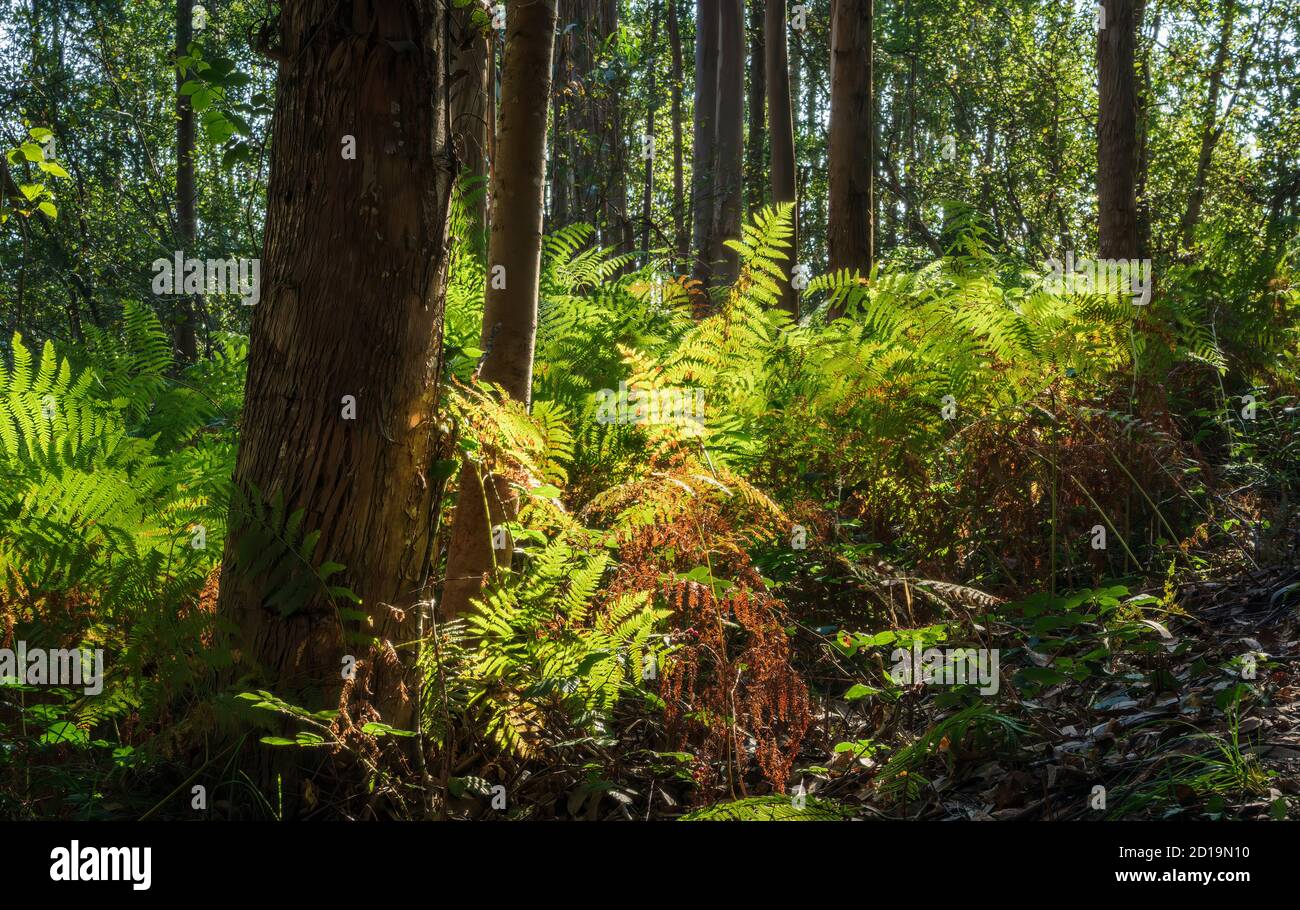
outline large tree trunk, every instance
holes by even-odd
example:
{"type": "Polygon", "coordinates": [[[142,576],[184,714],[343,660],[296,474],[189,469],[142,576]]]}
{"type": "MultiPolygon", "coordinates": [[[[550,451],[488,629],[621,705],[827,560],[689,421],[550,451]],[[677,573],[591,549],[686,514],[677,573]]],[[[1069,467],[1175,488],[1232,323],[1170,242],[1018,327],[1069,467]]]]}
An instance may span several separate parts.
{"type": "Polygon", "coordinates": [[[686,228],[683,133],[681,112],[682,104],[683,60],[677,5],[679,0],[667,0],[668,26],[671,54],[671,109],[673,140],[673,194],[672,201],[674,225],[674,246],[677,268],[685,269],[689,254],[689,238],[686,228]]]}
{"type": "Polygon", "coordinates": [[[1219,101],[1230,48],[1237,8],[1237,0],[1225,0],[1218,45],[1215,58],[1211,72],[1205,108],[1195,177],[1186,208],[1180,224],[1181,245],[1184,250],[1192,249],[1196,228],[1199,222],[1214,150],[1223,131],[1223,127],[1217,123],[1219,112],[1219,101]]]}
{"type": "Polygon", "coordinates": [[[739,272],[739,254],[724,242],[740,238],[743,194],[744,73],[745,51],[744,11],[742,0],[720,0],[717,101],[717,203],[715,209],[715,226],[712,239],[715,286],[728,286],[736,280],[739,272]]]}
{"type": "MultiPolygon", "coordinates": [[[[430,467],[437,441],[434,418],[438,394],[449,200],[454,176],[447,132],[445,6],[436,0],[284,0],[280,14],[281,67],[273,125],[260,305],[254,310],[241,439],[234,481],[260,513],[270,501],[284,504],[262,523],[233,508],[221,575],[219,612],[239,630],[237,674],[248,684],[265,686],[299,705],[337,705],[347,644],[335,599],[314,582],[289,600],[286,578],[304,579],[299,541],[310,532],[319,534],[309,562],[343,564],[328,584],[345,586],[360,597],[380,646],[414,639],[431,521],[430,467]],[[344,136],[355,137],[355,160],[342,157],[344,136]]],[[[402,695],[400,666],[393,660],[377,662],[368,683],[386,719],[402,725],[411,705],[402,695]]]]}
{"type": "Polygon", "coordinates": [[[719,0],[696,0],[695,97],[693,132],[692,232],[695,257],[694,277],[705,284],[709,281],[713,266],[711,256],[713,248],[714,208],[716,196],[718,70],[719,44],[719,0]]]}
{"type": "MultiPolygon", "coordinates": [[[[547,103],[551,88],[553,40],[557,18],[556,0],[533,0],[508,6],[506,48],[503,66],[501,115],[488,260],[489,268],[481,342],[485,354],[480,373],[482,381],[498,383],[511,398],[527,404],[530,398],[538,305],[546,153],[547,103]],[[495,278],[494,271],[505,276],[504,288],[495,278]]],[[[442,616],[453,617],[466,611],[482,587],[483,577],[497,566],[510,566],[511,544],[494,551],[492,527],[515,516],[517,501],[504,477],[480,478],[477,466],[467,462],[460,473],[459,492],[448,549],[446,581],[441,606],[442,616]]]]}
{"type": "MultiPolygon", "coordinates": [[[[181,86],[190,76],[177,70],[176,184],[177,243],[187,257],[196,254],[195,244],[197,233],[195,171],[194,161],[195,143],[195,119],[190,97],[180,93],[181,86]]],[[[178,298],[173,316],[174,345],[179,363],[192,364],[197,358],[196,315],[199,304],[193,297],[186,295],[178,298]]],[[[186,55],[192,39],[192,0],[176,0],[176,56],[186,55]]]]}
{"type": "Polygon", "coordinates": [[[1098,37],[1099,107],[1098,128],[1098,179],[1099,256],[1106,259],[1136,259],[1140,255],[1136,188],[1138,159],[1137,100],[1135,65],[1135,50],[1139,24],[1139,0],[1104,0],[1105,24],[1098,37]]]}
{"type": "Polygon", "coordinates": [[[873,267],[874,243],[872,220],[874,186],[873,175],[874,151],[873,68],[873,0],[834,0],[832,17],[831,78],[831,101],[829,147],[828,257],[830,270],[853,269],[864,275],[873,267]]]}
{"type": "MultiPolygon", "coordinates": [[[[790,203],[794,206],[792,216],[795,233],[791,239],[790,260],[784,269],[788,277],[797,261],[798,235],[794,134],[790,87],[785,0],[766,0],[766,66],[768,119],[770,132],[772,200],[774,204],[790,203]]],[[[781,285],[781,307],[797,317],[798,295],[787,278],[781,285]]]]}
{"type": "Polygon", "coordinates": [[[749,53],[747,113],[748,121],[745,154],[745,200],[748,211],[752,213],[763,206],[767,197],[768,181],[766,173],[766,122],[764,101],[767,93],[767,55],[765,49],[765,17],[763,3],[751,3],[749,10],[749,53]]]}
{"type": "Polygon", "coordinates": [[[488,96],[489,84],[488,35],[472,23],[472,7],[453,8],[451,14],[451,35],[452,71],[448,86],[452,137],[457,160],[464,176],[470,178],[472,204],[469,209],[477,247],[481,250],[487,227],[488,96]]]}

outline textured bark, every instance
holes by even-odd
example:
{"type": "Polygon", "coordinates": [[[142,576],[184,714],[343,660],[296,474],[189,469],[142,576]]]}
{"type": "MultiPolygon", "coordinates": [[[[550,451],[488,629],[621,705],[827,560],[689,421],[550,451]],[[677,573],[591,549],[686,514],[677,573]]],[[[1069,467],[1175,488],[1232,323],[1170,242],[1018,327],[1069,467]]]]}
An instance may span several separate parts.
{"type": "Polygon", "coordinates": [[[874,243],[872,219],[874,186],[873,165],[875,159],[873,93],[873,0],[834,0],[832,24],[829,171],[828,249],[830,270],[853,269],[865,276],[873,265],[874,243]]]}
{"type": "Polygon", "coordinates": [[[471,179],[472,201],[469,210],[476,238],[484,238],[487,226],[488,128],[488,102],[489,80],[488,37],[485,31],[472,25],[472,7],[453,7],[451,13],[450,45],[452,70],[448,89],[453,145],[462,175],[471,179]]]}
{"type": "MultiPolygon", "coordinates": [[[[481,343],[485,354],[480,373],[481,380],[500,384],[509,397],[527,404],[530,398],[538,306],[546,153],[547,112],[551,85],[553,45],[557,17],[556,0],[533,0],[508,6],[506,48],[502,72],[501,113],[488,260],[489,268],[481,343]],[[505,288],[493,285],[492,269],[504,266],[505,288]]],[[[453,617],[466,611],[493,567],[510,565],[511,544],[494,552],[491,527],[511,519],[518,509],[514,494],[502,477],[480,478],[477,467],[467,462],[460,475],[459,492],[448,549],[447,573],[441,605],[442,616],[453,617]]]]}
{"type": "Polygon", "coordinates": [[[766,26],[764,4],[751,3],[749,10],[749,54],[747,110],[747,131],[745,153],[745,200],[748,211],[752,212],[764,205],[768,194],[765,100],[767,93],[767,59],[764,34],[766,26]]]}
{"type": "Polygon", "coordinates": [[[696,259],[694,277],[705,284],[712,274],[712,260],[716,184],[719,29],[719,0],[696,0],[695,89],[695,102],[693,131],[692,230],[693,248],[696,259]]]}
{"type": "MultiPolygon", "coordinates": [[[[771,155],[771,183],[773,204],[796,203],[797,196],[793,120],[790,87],[785,0],[766,0],[766,54],[767,100],[771,155]]],[[[798,296],[788,279],[781,284],[781,307],[794,315],[798,315],[798,296]]],[[[789,277],[797,260],[798,240],[798,218],[795,204],[793,222],[795,231],[785,272],[789,277]]]]}
{"type": "MultiPolygon", "coordinates": [[[[431,516],[429,469],[437,440],[433,422],[438,391],[449,200],[454,176],[447,134],[445,16],[438,0],[285,0],[279,24],[283,52],[273,127],[260,302],[253,315],[246,394],[235,484],[265,500],[281,497],[287,514],[303,509],[299,530],[320,532],[312,560],[345,565],[329,583],[347,586],[361,598],[380,642],[410,641],[416,631],[413,604],[420,596],[431,516]],[[356,160],[341,157],[343,136],[355,136],[356,160]],[[355,420],[343,419],[342,399],[355,397],[355,420]]],[[[220,582],[219,612],[239,630],[236,671],[300,705],[337,705],[345,644],[335,604],[319,589],[285,613],[269,605],[275,582],[238,558],[242,536],[253,531],[240,515],[233,515],[220,582]]],[[[385,719],[401,719],[410,706],[400,695],[400,678],[371,677],[385,719]]]]}
{"type": "Polygon", "coordinates": [[[671,54],[671,84],[670,88],[673,147],[673,188],[672,205],[674,225],[674,247],[677,268],[685,269],[689,253],[689,238],[686,228],[682,110],[683,60],[678,15],[678,0],[667,0],[668,29],[671,54]]]}
{"type": "MultiPolygon", "coordinates": [[[[176,187],[177,244],[188,257],[196,254],[195,244],[197,233],[195,170],[194,163],[195,139],[195,119],[190,97],[180,93],[180,87],[189,76],[181,74],[178,69],[176,103],[177,122],[176,143],[177,162],[176,187]]],[[[178,360],[182,364],[192,363],[197,359],[196,314],[199,302],[191,296],[182,296],[177,299],[173,320],[174,343],[178,360]]],[[[178,57],[187,53],[192,37],[192,1],[188,0],[176,0],[176,53],[178,57]]]]}
{"type": "Polygon", "coordinates": [[[736,280],[739,270],[739,254],[724,242],[740,238],[743,190],[744,77],[745,51],[744,13],[742,0],[720,0],[717,104],[717,197],[712,244],[713,279],[715,286],[728,286],[736,280]]]}
{"type": "Polygon", "coordinates": [[[1135,66],[1135,52],[1139,23],[1139,0],[1104,0],[1105,24],[1098,37],[1099,107],[1098,124],[1098,178],[1099,256],[1109,259],[1138,258],[1140,252],[1136,187],[1138,158],[1138,106],[1135,66]]]}

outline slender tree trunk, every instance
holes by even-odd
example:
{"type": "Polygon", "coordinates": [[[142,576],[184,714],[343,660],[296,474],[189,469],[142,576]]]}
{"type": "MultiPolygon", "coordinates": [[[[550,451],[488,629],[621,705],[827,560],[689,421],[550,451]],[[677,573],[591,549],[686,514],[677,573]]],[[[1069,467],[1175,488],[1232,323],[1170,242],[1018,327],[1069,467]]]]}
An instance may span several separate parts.
{"type": "MultiPolygon", "coordinates": [[[[795,31],[788,69],[790,77],[790,91],[793,131],[795,148],[798,149],[800,128],[799,119],[794,113],[798,106],[802,97],[803,43],[803,33],[795,31]]],[[[798,262],[804,258],[801,248],[811,248],[811,239],[804,230],[798,239],[801,245],[792,249],[792,261],[798,262]]],[[[803,226],[805,222],[803,207],[807,205],[807,198],[797,200],[794,218],[796,224],[803,226]]],[[[796,187],[808,185],[808,167],[806,163],[802,169],[796,164],[796,187]]]]}
{"type": "Polygon", "coordinates": [[[768,62],[765,46],[765,18],[763,4],[751,3],[749,10],[749,73],[747,106],[748,122],[745,155],[745,198],[747,210],[752,213],[764,205],[768,191],[766,138],[765,98],[767,94],[768,62]]]}
{"type": "MultiPolygon", "coordinates": [[[[1150,171],[1150,135],[1154,114],[1157,109],[1151,74],[1151,56],[1161,25],[1161,12],[1158,6],[1149,33],[1149,39],[1145,44],[1141,57],[1139,77],[1139,93],[1138,156],[1136,194],[1138,206],[1138,227],[1140,254],[1143,258],[1152,256],[1153,242],[1153,230],[1151,205],[1147,190],[1150,171]]],[[[1140,15],[1144,15],[1146,0],[1141,0],[1143,7],[1140,15]]]]}
{"type": "Polygon", "coordinates": [[[498,61],[500,48],[496,29],[490,29],[488,44],[487,108],[486,124],[488,155],[487,189],[486,196],[488,230],[490,230],[490,219],[493,206],[492,199],[492,188],[494,184],[497,145],[498,115],[499,71],[498,61]]]}
{"type": "Polygon", "coordinates": [[[718,126],[717,122],[719,41],[720,37],[719,0],[696,0],[695,91],[692,198],[693,244],[696,261],[694,277],[706,285],[713,275],[713,261],[714,206],[716,198],[718,126]]]}
{"type": "MultiPolygon", "coordinates": [[[[489,268],[481,343],[485,354],[480,374],[482,381],[500,384],[508,396],[527,405],[530,400],[534,347],[537,322],[545,176],[547,111],[551,85],[553,42],[557,18],[556,0],[532,0],[508,6],[506,51],[502,74],[502,109],[488,260],[489,268]]],[[[518,509],[515,495],[505,477],[480,478],[477,467],[467,462],[460,474],[459,493],[448,549],[446,582],[441,605],[441,614],[450,618],[465,612],[481,589],[485,573],[510,564],[511,542],[494,551],[492,527],[512,518],[518,509]]]]}
{"type": "Polygon", "coordinates": [[[719,0],[720,11],[719,20],[717,170],[718,196],[715,211],[715,226],[712,237],[715,286],[728,286],[736,280],[739,272],[739,254],[724,242],[740,238],[743,194],[744,74],[745,52],[744,12],[742,0],[719,0]]]}
{"type": "MultiPolygon", "coordinates": [[[[656,49],[658,37],[659,8],[657,4],[651,3],[651,20],[650,39],[647,49],[647,94],[646,135],[652,143],[655,133],[655,115],[658,105],[656,70],[656,49]]],[[[650,155],[644,156],[645,170],[645,178],[643,186],[641,250],[647,254],[650,248],[654,178],[654,159],[656,152],[652,145],[650,155]]]]}
{"type": "Polygon", "coordinates": [[[552,157],[550,218],[552,227],[565,225],[571,222],[570,205],[570,158],[569,154],[567,88],[569,81],[569,37],[564,28],[566,21],[566,0],[560,0],[558,7],[558,25],[556,31],[553,72],[552,131],[551,153],[552,157]]]}
{"type": "Polygon", "coordinates": [[[451,13],[451,33],[452,71],[449,83],[449,99],[452,135],[455,151],[462,175],[468,177],[472,201],[469,210],[477,246],[481,252],[486,234],[487,211],[488,107],[489,80],[488,35],[472,23],[472,7],[453,7],[451,13]]]}
{"type": "Polygon", "coordinates": [[[1105,24],[1098,37],[1099,107],[1098,130],[1098,179],[1099,256],[1106,259],[1132,259],[1139,257],[1136,186],[1137,176],[1137,123],[1138,103],[1136,87],[1135,58],[1136,39],[1139,27],[1138,0],[1104,0],[1105,24]]]}
{"type": "Polygon", "coordinates": [[[674,225],[674,249],[677,268],[686,269],[689,255],[689,238],[686,227],[682,114],[683,61],[678,14],[678,0],[667,0],[668,25],[671,53],[671,105],[673,144],[673,195],[672,202],[674,225]]]}
{"type": "Polygon", "coordinates": [[[570,13],[568,20],[573,26],[573,67],[576,87],[574,96],[570,101],[570,132],[576,147],[574,164],[575,198],[575,216],[577,220],[600,227],[605,191],[602,183],[600,165],[602,155],[599,146],[603,136],[595,96],[597,82],[594,71],[599,30],[596,0],[569,0],[565,10],[570,13]]]}
{"type": "MultiPolygon", "coordinates": [[[[195,148],[195,119],[190,97],[180,93],[180,87],[188,77],[178,70],[176,75],[177,149],[176,201],[177,221],[177,242],[186,255],[194,255],[197,230],[194,154],[195,148]]],[[[174,318],[174,343],[179,363],[192,364],[197,358],[197,342],[195,326],[197,301],[189,296],[181,296],[177,300],[174,318]]],[[[192,37],[192,0],[176,0],[176,53],[178,57],[187,53],[192,37]]]]}
{"type": "Polygon", "coordinates": [[[1199,223],[1213,152],[1222,133],[1222,127],[1217,124],[1219,101],[1230,48],[1237,8],[1237,0],[1225,0],[1218,45],[1210,77],[1199,149],[1196,174],[1185,211],[1180,224],[1181,245],[1184,250],[1191,250],[1196,228],[1199,223]]]}
{"type": "Polygon", "coordinates": [[[864,275],[870,271],[874,260],[874,244],[872,218],[874,186],[872,165],[875,160],[873,94],[873,0],[834,0],[832,24],[831,120],[829,142],[829,192],[828,237],[829,268],[833,271],[850,268],[864,275]]]}
{"type": "Polygon", "coordinates": [[[920,38],[919,34],[920,28],[914,16],[910,0],[903,0],[904,11],[908,40],[908,72],[906,85],[907,101],[906,165],[901,184],[904,191],[904,213],[905,235],[911,243],[922,242],[922,234],[916,228],[925,224],[916,204],[917,158],[917,92],[916,87],[920,38]]]}
{"type": "MultiPolygon", "coordinates": [[[[412,710],[392,643],[411,641],[417,632],[416,609],[427,576],[432,518],[431,471],[438,440],[435,422],[440,368],[448,209],[455,172],[446,126],[446,16],[439,0],[285,0],[280,9],[281,63],[273,124],[260,302],[253,315],[242,430],[234,483],[266,519],[233,508],[220,579],[219,612],[238,632],[235,672],[242,684],[270,689],[293,703],[314,708],[338,705],[349,653],[366,673],[365,690],[386,721],[405,727],[412,710]],[[286,586],[287,576],[303,580],[304,565],[342,564],[327,581],[359,596],[377,646],[367,654],[345,635],[339,600],[307,576],[305,586],[286,586]],[[302,560],[300,541],[309,533],[317,536],[307,564],[302,560]],[[342,157],[343,136],[355,137],[355,160],[342,157]]],[[[300,793],[293,779],[293,761],[278,750],[260,772],[266,780],[283,773],[286,812],[291,813],[300,793]]]]}
{"type": "MultiPolygon", "coordinates": [[[[768,119],[770,128],[772,200],[775,204],[790,203],[794,206],[792,217],[795,232],[791,239],[790,258],[784,270],[789,277],[797,260],[798,242],[798,217],[793,118],[791,105],[785,0],[766,0],[766,62],[768,119]]],[[[788,278],[781,284],[781,307],[797,317],[799,308],[798,297],[788,278]]]]}
{"type": "MultiPolygon", "coordinates": [[[[629,213],[627,197],[627,155],[624,140],[623,106],[619,88],[608,89],[602,105],[601,127],[604,135],[602,141],[605,169],[603,177],[607,189],[605,219],[619,252],[630,252],[634,246],[634,225],[629,213]]],[[[606,43],[618,30],[618,0],[602,0],[599,13],[601,43],[606,43]]]]}

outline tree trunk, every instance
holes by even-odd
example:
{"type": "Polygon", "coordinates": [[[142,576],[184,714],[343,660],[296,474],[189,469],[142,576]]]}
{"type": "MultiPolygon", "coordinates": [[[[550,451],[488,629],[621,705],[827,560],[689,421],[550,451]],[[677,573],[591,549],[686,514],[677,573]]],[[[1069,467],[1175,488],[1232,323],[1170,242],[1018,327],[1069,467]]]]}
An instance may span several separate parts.
{"type": "MultiPolygon", "coordinates": [[[[538,305],[546,153],[547,103],[551,89],[553,40],[557,18],[556,0],[534,0],[508,6],[506,48],[502,74],[501,118],[488,259],[489,269],[481,342],[485,354],[480,373],[482,381],[500,384],[509,397],[527,404],[530,398],[538,305]],[[504,276],[504,287],[494,278],[504,276]]],[[[460,474],[459,493],[448,549],[446,581],[441,606],[442,615],[449,618],[465,612],[482,587],[483,577],[497,566],[510,566],[511,543],[494,552],[492,527],[514,517],[518,503],[505,477],[479,477],[477,466],[466,462],[460,474]]]]}
{"type": "Polygon", "coordinates": [[[873,0],[834,0],[832,24],[829,163],[828,257],[830,270],[852,269],[865,276],[873,265],[874,243],[872,219],[874,186],[873,165],[875,159],[873,118],[873,0]]]}
{"type": "Polygon", "coordinates": [[[765,20],[763,4],[751,3],[749,29],[749,70],[747,110],[748,120],[745,154],[745,198],[747,210],[752,213],[764,205],[768,190],[766,170],[766,121],[764,104],[767,93],[767,55],[765,49],[765,20]]]}
{"type": "Polygon", "coordinates": [[[452,71],[449,83],[449,99],[452,137],[456,156],[463,176],[470,178],[468,184],[472,200],[469,210],[477,248],[482,250],[487,224],[487,158],[489,69],[487,33],[472,24],[472,7],[458,7],[452,6],[450,39],[452,58],[452,71]]]}
{"type": "Polygon", "coordinates": [[[730,286],[739,274],[739,254],[724,242],[740,238],[743,191],[744,77],[745,51],[744,13],[742,0],[720,0],[717,106],[717,178],[718,196],[715,211],[715,226],[712,238],[715,286],[730,286]]]}
{"type": "Polygon", "coordinates": [[[598,26],[595,0],[566,0],[566,21],[572,24],[574,95],[569,101],[570,134],[576,148],[573,165],[575,182],[574,219],[596,226],[600,225],[604,194],[600,174],[600,155],[598,145],[601,139],[600,123],[594,94],[596,81],[594,77],[598,26]]]}
{"type": "Polygon", "coordinates": [[[498,60],[499,56],[499,43],[496,29],[490,29],[488,44],[487,109],[486,123],[488,156],[486,198],[488,220],[492,210],[492,188],[494,180],[496,155],[497,148],[499,72],[498,60]]]}
{"type": "MultiPolygon", "coordinates": [[[[784,270],[789,277],[797,261],[798,228],[793,120],[790,87],[785,0],[766,0],[766,63],[768,120],[770,130],[772,199],[774,204],[794,203],[793,216],[794,234],[791,239],[790,258],[784,270]]],[[[787,278],[781,285],[781,307],[794,315],[798,315],[798,295],[787,278]]]]}
{"type": "MultiPolygon", "coordinates": [[[[1145,258],[1153,255],[1153,232],[1151,200],[1147,191],[1150,175],[1151,151],[1150,135],[1153,119],[1157,106],[1152,79],[1151,55],[1161,28],[1161,10],[1156,6],[1156,14],[1147,35],[1139,65],[1138,160],[1135,192],[1138,204],[1138,230],[1140,255],[1145,258]]],[[[1141,0],[1143,8],[1139,15],[1144,17],[1146,0],[1141,0]]]]}
{"type": "MultiPolygon", "coordinates": [[[[651,17],[650,40],[647,46],[647,96],[646,135],[653,143],[655,115],[658,105],[656,70],[656,48],[658,36],[659,9],[657,4],[651,2],[651,17]]],[[[645,178],[643,186],[641,250],[648,256],[652,223],[652,215],[654,176],[654,149],[651,145],[651,155],[644,156],[645,168],[645,178]]]]}
{"type": "Polygon", "coordinates": [[[689,238],[686,228],[683,133],[681,112],[682,104],[683,60],[678,17],[677,0],[667,0],[668,28],[671,51],[671,106],[673,141],[673,190],[674,248],[677,268],[685,269],[689,254],[689,238]]]}
{"type": "Polygon", "coordinates": [[[1135,62],[1136,39],[1139,27],[1138,0],[1104,0],[1105,24],[1098,37],[1099,107],[1098,126],[1098,179],[1099,256],[1104,259],[1136,259],[1139,255],[1136,185],[1137,175],[1137,101],[1135,62]]]}
{"type": "MultiPolygon", "coordinates": [[[[629,213],[627,197],[627,156],[624,138],[623,107],[619,87],[607,87],[601,108],[603,182],[606,189],[605,222],[619,252],[630,252],[634,245],[634,225],[629,213]]],[[[618,32],[618,0],[602,0],[599,15],[601,45],[618,32]]]]}
{"type": "Polygon", "coordinates": [[[553,71],[552,112],[553,141],[551,145],[551,192],[550,223],[552,228],[568,224],[572,219],[570,205],[571,191],[571,146],[568,135],[569,111],[567,88],[570,78],[569,37],[563,25],[567,22],[565,1],[561,0],[557,7],[558,25],[556,31],[553,71]]]}
{"type": "MultiPolygon", "coordinates": [[[[802,96],[803,83],[802,76],[804,54],[803,49],[804,33],[796,31],[793,37],[793,45],[789,47],[791,54],[788,68],[790,79],[790,91],[794,141],[796,148],[798,147],[800,128],[799,120],[794,113],[800,103],[802,96]]],[[[808,186],[808,168],[806,164],[802,171],[796,163],[796,186],[808,186]]],[[[803,208],[807,203],[807,198],[796,201],[795,222],[801,225],[805,224],[803,208]]],[[[799,262],[803,257],[799,245],[792,249],[792,261],[799,262]]],[[[811,247],[811,238],[805,233],[797,239],[803,247],[811,247]]]]}
{"type": "Polygon", "coordinates": [[[1224,0],[1224,10],[1216,55],[1210,77],[1198,157],[1196,174],[1185,212],[1180,223],[1181,245],[1184,250],[1191,250],[1196,228],[1199,223],[1209,171],[1215,147],[1222,133],[1222,127],[1217,125],[1219,99],[1231,43],[1234,23],[1237,11],[1237,0],[1224,0]]]}
{"type": "MultiPolygon", "coordinates": [[[[195,148],[195,119],[190,97],[180,93],[181,86],[190,76],[178,70],[176,75],[177,87],[176,101],[177,123],[176,203],[177,219],[177,243],[187,256],[194,256],[197,231],[194,154],[195,148]]],[[[191,364],[197,359],[197,343],[195,325],[197,301],[188,295],[177,298],[174,316],[174,344],[179,364],[191,364]]],[[[176,53],[178,57],[187,54],[192,38],[192,0],[176,0],[176,53]]]]}
{"type": "MultiPolygon", "coordinates": [[[[272,133],[261,299],[253,315],[244,412],[234,483],[260,509],[269,501],[283,502],[283,511],[261,524],[234,508],[223,563],[218,611],[240,631],[236,674],[304,706],[338,705],[346,641],[335,598],[315,583],[289,602],[284,582],[287,573],[302,579],[298,543],[307,532],[319,533],[310,564],[342,563],[328,584],[345,586],[360,597],[379,643],[412,640],[431,523],[430,469],[437,440],[434,422],[440,368],[448,209],[454,175],[447,131],[445,8],[436,0],[285,0],[280,15],[281,65],[272,133]],[[277,540],[296,545],[264,568],[277,540]],[[342,157],[342,137],[355,136],[355,160],[342,157]]],[[[411,708],[392,663],[369,678],[385,720],[402,725],[411,708]]]]}
{"type": "Polygon", "coordinates": [[[714,205],[716,201],[718,69],[720,26],[718,0],[696,0],[697,19],[695,44],[695,104],[693,130],[692,231],[694,252],[697,257],[693,277],[707,285],[713,271],[712,261],[714,222],[714,205]]]}

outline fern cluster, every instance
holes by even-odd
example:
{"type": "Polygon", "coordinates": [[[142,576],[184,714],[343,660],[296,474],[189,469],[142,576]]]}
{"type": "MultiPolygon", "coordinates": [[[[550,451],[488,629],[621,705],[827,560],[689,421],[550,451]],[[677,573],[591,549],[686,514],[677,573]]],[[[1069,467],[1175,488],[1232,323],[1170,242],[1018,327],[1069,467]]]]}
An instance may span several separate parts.
{"type": "MultiPolygon", "coordinates": [[[[194,673],[179,654],[217,659],[203,651],[201,639],[211,620],[195,611],[199,594],[222,552],[235,443],[232,425],[237,414],[243,367],[243,343],[229,338],[220,356],[189,375],[175,376],[170,343],[155,314],[143,307],[128,303],[120,335],[89,328],[87,349],[62,354],[47,340],[37,357],[16,334],[11,342],[12,366],[0,365],[0,549],[0,612],[10,627],[37,640],[87,639],[114,646],[115,664],[137,669],[147,664],[173,676],[162,683],[180,685],[194,673]]],[[[100,700],[116,698],[120,693],[110,689],[100,700]]]]}

